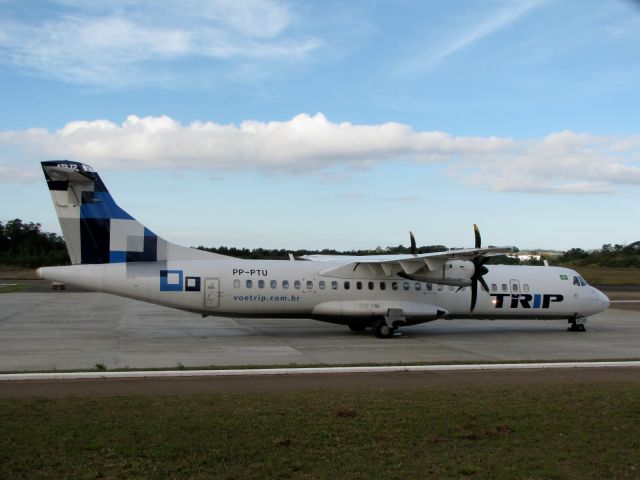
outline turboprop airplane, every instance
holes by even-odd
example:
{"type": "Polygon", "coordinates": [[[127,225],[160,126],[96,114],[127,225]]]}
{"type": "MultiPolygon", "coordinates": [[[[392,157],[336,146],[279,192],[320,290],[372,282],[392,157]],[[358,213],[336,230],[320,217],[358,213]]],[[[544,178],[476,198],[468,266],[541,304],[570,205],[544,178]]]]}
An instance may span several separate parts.
{"type": "Polygon", "coordinates": [[[66,160],[42,162],[42,167],[61,226],[72,265],[37,269],[41,278],[167,306],[207,316],[309,318],[345,325],[356,332],[371,328],[376,337],[389,338],[400,327],[442,319],[567,319],[571,329],[584,331],[585,319],[608,308],[609,298],[591,286],[574,270],[555,267],[486,265],[491,257],[511,252],[510,248],[482,248],[479,231],[475,227],[475,248],[418,254],[412,235],[412,253],[407,255],[360,256],[307,256],[299,260],[245,260],[174,245],[153,233],[116,204],[98,174],[88,165],[66,160]]]}

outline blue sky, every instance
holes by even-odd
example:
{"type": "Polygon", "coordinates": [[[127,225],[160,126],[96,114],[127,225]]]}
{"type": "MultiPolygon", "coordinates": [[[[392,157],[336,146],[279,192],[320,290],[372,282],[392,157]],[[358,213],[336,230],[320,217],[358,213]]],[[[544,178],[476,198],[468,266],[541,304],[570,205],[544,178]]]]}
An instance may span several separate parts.
{"type": "Polygon", "coordinates": [[[60,232],[39,166],[41,160],[63,158],[84,162],[96,168],[120,205],[162,237],[185,245],[347,249],[406,244],[410,228],[421,244],[472,245],[472,223],[479,223],[485,243],[530,248],[596,248],[605,243],[629,243],[640,239],[640,88],[640,3],[629,0],[428,1],[115,1],[111,2],[0,0],[0,221],[18,218],[41,223],[46,230],[60,232]]]}

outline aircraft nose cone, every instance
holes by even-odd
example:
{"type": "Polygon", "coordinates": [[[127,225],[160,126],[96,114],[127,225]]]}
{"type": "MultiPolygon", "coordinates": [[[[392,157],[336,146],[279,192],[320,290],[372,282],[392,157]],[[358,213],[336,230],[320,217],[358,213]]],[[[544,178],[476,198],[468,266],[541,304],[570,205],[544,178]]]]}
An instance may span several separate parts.
{"type": "Polygon", "coordinates": [[[36,272],[39,278],[44,278],[42,277],[43,269],[42,267],[41,267],[37,269],[36,272]]]}
{"type": "Polygon", "coordinates": [[[610,300],[609,299],[604,293],[600,292],[599,291],[601,299],[604,309],[605,309],[609,308],[610,304],[610,300]]]}

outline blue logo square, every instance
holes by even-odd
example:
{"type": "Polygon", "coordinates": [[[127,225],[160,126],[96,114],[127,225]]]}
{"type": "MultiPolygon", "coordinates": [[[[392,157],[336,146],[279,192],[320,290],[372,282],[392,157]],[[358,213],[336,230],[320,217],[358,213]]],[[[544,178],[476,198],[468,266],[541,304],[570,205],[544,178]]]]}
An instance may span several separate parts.
{"type": "Polygon", "coordinates": [[[160,291],[183,291],[183,270],[160,270],[160,291]]]}

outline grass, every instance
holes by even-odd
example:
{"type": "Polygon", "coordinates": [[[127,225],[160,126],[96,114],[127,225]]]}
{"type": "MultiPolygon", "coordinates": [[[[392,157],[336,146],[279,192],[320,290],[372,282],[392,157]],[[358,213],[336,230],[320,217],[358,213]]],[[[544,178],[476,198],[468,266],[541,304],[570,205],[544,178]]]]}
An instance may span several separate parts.
{"type": "Polygon", "coordinates": [[[11,293],[23,291],[31,287],[28,287],[30,286],[19,284],[16,284],[12,285],[0,285],[0,294],[5,293],[11,293]]]}
{"type": "Polygon", "coordinates": [[[637,478],[640,474],[640,383],[627,383],[506,386],[493,385],[345,391],[325,390],[154,397],[76,397],[52,400],[36,399],[0,400],[3,419],[0,423],[0,478],[279,478],[347,479],[408,478],[637,478]]]}
{"type": "Polygon", "coordinates": [[[31,269],[20,267],[0,264],[0,278],[5,279],[23,280],[26,279],[31,280],[39,278],[37,274],[35,269],[31,269]]]}
{"type": "Polygon", "coordinates": [[[640,285],[640,268],[615,268],[568,266],[577,271],[591,284],[603,284],[626,285],[640,285]]]}

